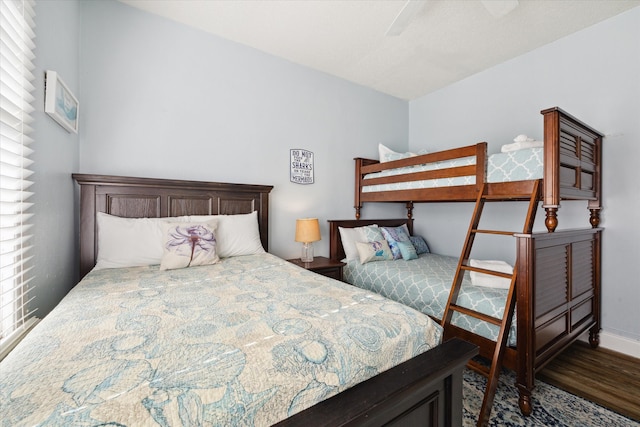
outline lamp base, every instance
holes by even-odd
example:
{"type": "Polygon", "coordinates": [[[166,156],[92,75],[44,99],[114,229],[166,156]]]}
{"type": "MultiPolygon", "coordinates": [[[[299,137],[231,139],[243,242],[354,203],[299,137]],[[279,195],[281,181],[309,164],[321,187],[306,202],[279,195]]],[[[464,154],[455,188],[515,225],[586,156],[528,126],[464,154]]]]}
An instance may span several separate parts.
{"type": "Polygon", "coordinates": [[[302,251],[301,256],[301,261],[309,263],[309,262],[313,262],[314,257],[314,253],[312,243],[303,243],[302,251]]]}

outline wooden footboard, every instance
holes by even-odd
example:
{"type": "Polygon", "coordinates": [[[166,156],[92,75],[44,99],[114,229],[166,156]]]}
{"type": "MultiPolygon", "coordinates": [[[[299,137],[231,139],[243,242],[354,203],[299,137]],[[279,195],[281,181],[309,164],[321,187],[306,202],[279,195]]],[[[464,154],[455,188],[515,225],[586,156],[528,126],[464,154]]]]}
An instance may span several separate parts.
{"type": "Polygon", "coordinates": [[[444,343],[429,351],[349,389],[306,410],[289,417],[276,425],[280,427],[291,426],[374,426],[387,425],[410,426],[462,426],[462,371],[468,360],[477,354],[477,348],[473,345],[457,338],[444,343]]]}
{"type": "Polygon", "coordinates": [[[546,217],[545,224],[549,231],[554,231],[558,225],[557,212],[560,206],[560,200],[588,200],[588,207],[590,211],[590,222],[593,227],[599,226],[599,212],[601,208],[601,198],[602,134],[556,106],[541,112],[544,117],[544,175],[543,206],[546,211],[546,217]]]}
{"type": "Polygon", "coordinates": [[[518,279],[517,286],[517,384],[520,394],[520,406],[524,413],[531,413],[531,394],[534,384],[535,373],[587,330],[590,334],[590,342],[593,347],[598,346],[601,317],[600,306],[601,228],[559,231],[550,233],[517,234],[518,279]]]}

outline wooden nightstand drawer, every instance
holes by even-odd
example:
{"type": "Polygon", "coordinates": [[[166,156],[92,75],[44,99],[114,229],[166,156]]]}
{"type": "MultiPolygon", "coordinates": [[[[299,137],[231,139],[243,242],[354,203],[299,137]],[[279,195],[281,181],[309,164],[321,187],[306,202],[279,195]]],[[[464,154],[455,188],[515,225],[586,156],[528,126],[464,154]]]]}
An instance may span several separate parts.
{"type": "Polygon", "coordinates": [[[308,263],[302,262],[299,258],[286,260],[306,269],[322,275],[342,281],[343,279],[343,268],[346,264],[342,262],[328,259],[329,258],[316,256],[312,262],[308,263]]]}

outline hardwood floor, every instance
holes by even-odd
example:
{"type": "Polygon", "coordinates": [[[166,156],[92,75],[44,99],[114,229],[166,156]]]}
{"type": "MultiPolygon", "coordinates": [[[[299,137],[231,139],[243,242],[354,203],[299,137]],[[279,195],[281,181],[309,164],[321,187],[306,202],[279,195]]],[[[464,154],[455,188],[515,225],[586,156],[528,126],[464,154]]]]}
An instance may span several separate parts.
{"type": "Polygon", "coordinates": [[[542,381],[599,404],[634,420],[640,421],[640,360],[633,357],[602,348],[592,349],[586,342],[576,342],[559,355],[540,371],[537,376],[542,381]]]}

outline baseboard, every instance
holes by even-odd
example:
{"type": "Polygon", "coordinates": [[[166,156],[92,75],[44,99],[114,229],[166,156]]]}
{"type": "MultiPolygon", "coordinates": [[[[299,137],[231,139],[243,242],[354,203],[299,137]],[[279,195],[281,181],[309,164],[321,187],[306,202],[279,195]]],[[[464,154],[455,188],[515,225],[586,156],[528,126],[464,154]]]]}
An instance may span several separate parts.
{"type": "MultiPolygon", "coordinates": [[[[600,347],[628,355],[640,359],[640,341],[627,338],[605,331],[601,331],[599,335],[600,341],[600,347]]],[[[588,333],[580,337],[580,340],[588,342],[588,333]]]]}

